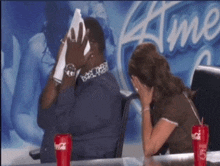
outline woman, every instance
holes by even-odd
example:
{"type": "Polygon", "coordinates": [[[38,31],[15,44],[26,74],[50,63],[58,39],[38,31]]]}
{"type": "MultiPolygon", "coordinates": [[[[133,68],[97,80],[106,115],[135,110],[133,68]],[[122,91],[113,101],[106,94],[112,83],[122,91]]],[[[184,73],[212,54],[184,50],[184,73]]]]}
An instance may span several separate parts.
{"type": "Polygon", "coordinates": [[[184,85],[180,78],[174,76],[170,71],[169,65],[165,58],[158,53],[155,46],[150,43],[144,43],[137,46],[129,62],[129,75],[131,76],[133,85],[136,90],[139,94],[142,107],[142,135],[144,153],[146,157],[157,154],[166,142],[169,146],[170,153],[179,153],[192,152],[191,127],[200,123],[197,111],[191,100],[193,93],[191,90],[184,85]]]}

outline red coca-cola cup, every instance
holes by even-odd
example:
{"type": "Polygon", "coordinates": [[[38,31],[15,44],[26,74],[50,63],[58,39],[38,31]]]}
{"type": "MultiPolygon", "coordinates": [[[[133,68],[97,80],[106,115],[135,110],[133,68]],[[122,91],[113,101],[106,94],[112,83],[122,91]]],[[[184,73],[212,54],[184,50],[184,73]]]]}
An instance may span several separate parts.
{"type": "Polygon", "coordinates": [[[72,136],[69,134],[57,134],[54,139],[54,144],[56,153],[57,165],[58,166],[70,166],[71,155],[72,151],[72,136]]]}
{"type": "Polygon", "coordinates": [[[200,125],[196,125],[192,127],[192,139],[194,155],[194,165],[197,166],[206,166],[206,155],[208,146],[209,136],[209,129],[207,125],[203,125],[204,124],[200,125]]]}

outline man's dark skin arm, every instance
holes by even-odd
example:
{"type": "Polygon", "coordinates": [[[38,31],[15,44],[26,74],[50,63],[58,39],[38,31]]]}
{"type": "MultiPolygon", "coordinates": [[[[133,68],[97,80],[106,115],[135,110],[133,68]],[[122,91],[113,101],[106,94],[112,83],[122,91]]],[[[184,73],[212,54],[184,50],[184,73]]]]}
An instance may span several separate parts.
{"type": "MultiPolygon", "coordinates": [[[[58,94],[60,86],[61,85],[56,85],[58,84],[54,81],[53,77],[53,73],[54,74],[57,63],[56,61],[56,63],[52,71],[48,80],[48,82],[46,86],[43,91],[41,99],[41,108],[43,109],[47,109],[51,107],[52,103],[56,101],[58,94]]],[[[67,33],[64,39],[64,42],[61,43],[59,51],[57,57],[57,62],[58,61],[62,51],[64,44],[64,43],[67,39],[67,33]]]]}
{"type": "MultiPolygon", "coordinates": [[[[66,64],[73,63],[76,68],[76,70],[80,69],[85,65],[92,53],[90,50],[84,57],[84,50],[88,40],[89,30],[87,30],[86,34],[82,42],[82,36],[83,30],[82,23],[80,23],[79,28],[78,38],[76,42],[74,29],[71,29],[71,38],[67,38],[67,34],[66,36],[64,40],[64,41],[67,40],[67,47],[66,60],[66,64]]],[[[71,87],[75,87],[75,83],[76,81],[75,76],[69,77],[64,73],[62,83],[61,85],[56,86],[56,82],[51,78],[50,78],[42,95],[41,102],[41,108],[43,109],[47,109],[51,107],[51,106],[56,100],[60,92],[61,93],[71,87]]],[[[58,55],[59,56],[63,48],[63,44],[62,42],[58,55]]],[[[55,69],[54,67],[52,74],[53,74],[55,69]]]]}
{"type": "Polygon", "coordinates": [[[57,98],[60,85],[56,85],[58,84],[52,79],[54,78],[49,78],[48,82],[42,94],[41,103],[41,108],[43,109],[47,109],[51,107],[49,106],[51,106],[53,102],[55,102],[57,98]]]}

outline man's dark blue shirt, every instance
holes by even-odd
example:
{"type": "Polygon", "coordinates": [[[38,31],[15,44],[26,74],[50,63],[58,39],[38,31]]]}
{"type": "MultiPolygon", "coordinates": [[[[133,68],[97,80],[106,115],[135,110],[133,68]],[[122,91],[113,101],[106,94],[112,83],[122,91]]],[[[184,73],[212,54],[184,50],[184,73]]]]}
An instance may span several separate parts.
{"type": "Polygon", "coordinates": [[[59,133],[70,133],[73,137],[73,143],[72,160],[96,159],[99,158],[114,158],[116,147],[120,132],[121,120],[122,113],[121,108],[121,97],[119,85],[114,77],[110,72],[107,72],[94,78],[89,79],[84,82],[78,76],[76,88],[72,87],[59,95],[57,101],[48,109],[42,109],[39,102],[38,125],[45,130],[40,153],[42,163],[49,162],[56,162],[54,146],[54,136],[59,133]]]}

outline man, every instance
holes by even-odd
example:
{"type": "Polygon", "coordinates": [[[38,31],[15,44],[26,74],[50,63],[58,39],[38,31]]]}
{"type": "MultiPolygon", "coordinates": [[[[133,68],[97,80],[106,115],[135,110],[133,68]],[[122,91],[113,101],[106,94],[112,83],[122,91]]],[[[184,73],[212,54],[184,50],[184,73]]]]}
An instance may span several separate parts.
{"type": "MultiPolygon", "coordinates": [[[[80,22],[78,37],[76,40],[73,28],[71,32],[71,38],[64,37],[67,42],[66,65],[63,78],[61,85],[57,85],[51,76],[43,92],[39,102],[38,125],[45,130],[40,154],[42,163],[56,161],[53,141],[55,134],[62,133],[70,133],[73,137],[73,143],[72,160],[77,160],[103,158],[113,158],[115,155],[116,146],[119,138],[121,121],[121,97],[118,84],[116,80],[110,72],[108,72],[108,65],[104,58],[105,42],[103,30],[97,20],[93,18],[88,18],[84,20],[86,28],[88,29],[84,39],[82,39],[82,25],[80,22]],[[83,53],[88,39],[89,39],[91,47],[90,51],[84,57],[83,53]],[[76,78],[75,72],[80,69],[81,69],[80,75],[76,78]]],[[[59,53],[61,52],[63,45],[61,45],[59,53]]]]}
{"type": "MultiPolygon", "coordinates": [[[[36,21],[36,28],[40,26],[37,25],[43,25],[40,32],[33,35],[27,43],[24,41],[31,36],[27,36],[37,30],[32,28],[27,33],[25,37],[21,35],[22,41],[18,41],[27,44],[27,47],[21,47],[24,49],[21,62],[17,61],[19,65],[19,69],[16,79],[16,84],[12,98],[13,98],[10,110],[8,113],[3,115],[7,126],[13,125],[12,136],[17,141],[13,141],[17,145],[29,143],[37,146],[41,145],[44,132],[37,124],[38,102],[39,97],[46,85],[50,74],[56,62],[57,57],[60,44],[60,39],[63,38],[70,25],[75,9],[77,8],[81,9],[81,13],[83,17],[92,17],[98,20],[104,30],[106,47],[105,57],[108,63],[111,73],[115,74],[114,61],[114,52],[115,44],[112,31],[110,27],[106,9],[104,2],[98,1],[46,1],[46,3],[37,3],[36,7],[38,11],[44,9],[43,15],[45,15],[46,22],[36,21]],[[20,140],[18,144],[18,139],[20,140]]],[[[9,6],[13,7],[19,4],[14,2],[9,6]]],[[[8,60],[13,60],[7,54],[8,60]]],[[[16,55],[20,52],[16,49],[16,55]]],[[[9,85],[12,85],[9,78],[9,85]]],[[[33,14],[31,17],[37,18],[33,14]]],[[[8,46],[9,41],[5,41],[8,46]]],[[[16,71],[12,73],[16,76],[16,71]]],[[[11,147],[13,146],[8,144],[6,145],[11,147]]],[[[7,55],[5,51],[3,55],[7,55]]],[[[7,79],[11,75],[7,75],[7,79]]],[[[2,103],[6,104],[2,99],[2,103]]],[[[26,6],[25,3],[21,6],[26,6]]],[[[7,99],[7,106],[9,102],[7,99]]],[[[22,10],[18,10],[16,13],[22,10]]],[[[14,27],[11,29],[15,30],[14,27]]]]}

